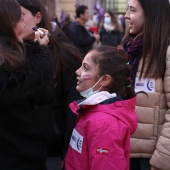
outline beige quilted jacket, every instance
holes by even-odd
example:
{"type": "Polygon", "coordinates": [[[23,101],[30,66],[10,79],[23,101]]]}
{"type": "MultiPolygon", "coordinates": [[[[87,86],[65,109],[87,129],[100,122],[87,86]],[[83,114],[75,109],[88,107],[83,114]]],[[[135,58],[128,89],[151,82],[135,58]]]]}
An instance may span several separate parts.
{"type": "MultiPolygon", "coordinates": [[[[135,133],[131,137],[131,158],[150,158],[150,164],[155,167],[161,170],[170,170],[170,45],[167,50],[166,59],[166,67],[165,72],[164,79],[159,79],[155,80],[155,92],[151,93],[146,93],[149,95],[147,96],[141,93],[137,94],[136,111],[138,115],[138,127],[135,133]]],[[[139,76],[141,69],[142,61],[141,59],[138,69],[137,76],[139,76]]]]}

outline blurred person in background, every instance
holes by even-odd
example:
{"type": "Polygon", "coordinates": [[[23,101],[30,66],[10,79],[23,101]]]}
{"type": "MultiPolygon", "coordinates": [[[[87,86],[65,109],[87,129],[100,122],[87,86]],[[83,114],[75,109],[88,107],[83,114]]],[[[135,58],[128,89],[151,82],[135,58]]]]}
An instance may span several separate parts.
{"type": "Polygon", "coordinates": [[[55,14],[52,18],[52,23],[53,21],[56,25],[57,26],[60,28],[60,23],[57,16],[55,14]]]}
{"type": "Polygon", "coordinates": [[[123,28],[121,24],[118,21],[117,15],[113,12],[112,11],[108,11],[106,12],[105,12],[103,20],[100,25],[100,29],[99,34],[100,34],[100,38],[102,45],[112,45],[112,46],[116,47],[120,44],[122,37],[123,32],[123,28]]]}
{"type": "Polygon", "coordinates": [[[73,43],[80,51],[84,56],[86,55],[88,51],[92,49],[93,43],[100,40],[99,34],[97,33],[96,33],[92,36],[89,34],[85,27],[85,23],[89,20],[89,11],[87,6],[81,5],[76,8],[76,21],[75,21],[70,24],[69,31],[69,38],[73,43]]]}
{"type": "MultiPolygon", "coordinates": [[[[89,19],[91,20],[89,20],[85,23],[85,27],[90,35],[92,36],[97,33],[98,33],[98,28],[96,24],[93,20],[89,19]]],[[[101,46],[101,42],[96,40],[93,44],[92,47],[93,48],[100,47],[101,46]]]]}
{"type": "Polygon", "coordinates": [[[69,27],[72,22],[70,15],[71,14],[66,14],[65,19],[61,28],[64,33],[68,39],[69,36],[69,27]]]}
{"type": "Polygon", "coordinates": [[[94,23],[94,25],[98,27],[99,21],[98,16],[96,12],[94,12],[92,18],[91,19],[94,23]]]}
{"type": "Polygon", "coordinates": [[[125,33],[125,28],[126,30],[125,26],[126,28],[125,19],[125,18],[123,14],[118,14],[117,18],[118,16],[118,21],[120,25],[121,23],[123,30],[122,35],[126,34],[125,33]]]}

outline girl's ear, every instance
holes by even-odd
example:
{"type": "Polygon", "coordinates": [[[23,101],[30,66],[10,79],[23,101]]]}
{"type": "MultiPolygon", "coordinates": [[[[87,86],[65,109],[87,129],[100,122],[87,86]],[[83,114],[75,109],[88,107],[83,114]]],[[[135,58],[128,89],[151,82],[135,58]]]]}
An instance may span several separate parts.
{"type": "Polygon", "coordinates": [[[107,74],[107,75],[104,76],[103,79],[100,84],[102,87],[106,87],[107,86],[111,83],[112,79],[112,77],[111,76],[107,74]]]}
{"type": "Polygon", "coordinates": [[[39,24],[41,22],[42,18],[42,13],[41,12],[37,12],[36,16],[35,14],[36,20],[36,24],[39,24]]]}

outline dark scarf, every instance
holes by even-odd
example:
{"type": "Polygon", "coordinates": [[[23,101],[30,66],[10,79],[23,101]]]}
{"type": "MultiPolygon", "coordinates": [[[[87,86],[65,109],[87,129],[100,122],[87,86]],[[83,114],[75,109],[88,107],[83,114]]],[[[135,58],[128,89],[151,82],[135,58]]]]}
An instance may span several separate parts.
{"type": "Polygon", "coordinates": [[[143,41],[143,37],[140,37],[135,39],[135,36],[133,35],[131,35],[127,37],[124,47],[125,50],[128,54],[128,59],[129,63],[132,67],[132,74],[131,78],[132,82],[132,85],[134,85],[137,71],[140,59],[141,59],[142,55],[143,41]]]}

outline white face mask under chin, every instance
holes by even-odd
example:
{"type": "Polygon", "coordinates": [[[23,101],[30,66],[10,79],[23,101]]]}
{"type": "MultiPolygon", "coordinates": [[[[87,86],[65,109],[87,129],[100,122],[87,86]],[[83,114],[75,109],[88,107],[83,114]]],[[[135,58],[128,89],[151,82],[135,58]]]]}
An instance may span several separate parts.
{"type": "Polygon", "coordinates": [[[87,98],[93,95],[94,94],[98,93],[99,91],[102,87],[100,87],[97,91],[93,91],[93,89],[100,81],[103,77],[101,77],[94,86],[82,92],[80,92],[80,95],[86,98],[87,98]]]}

